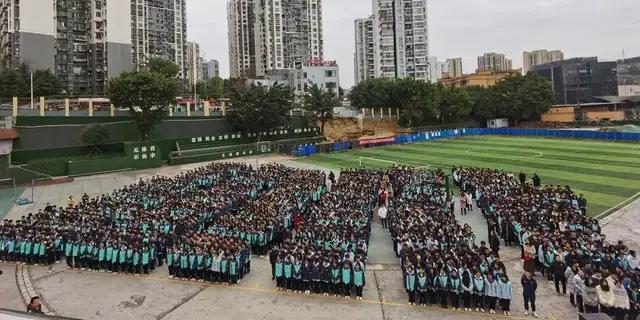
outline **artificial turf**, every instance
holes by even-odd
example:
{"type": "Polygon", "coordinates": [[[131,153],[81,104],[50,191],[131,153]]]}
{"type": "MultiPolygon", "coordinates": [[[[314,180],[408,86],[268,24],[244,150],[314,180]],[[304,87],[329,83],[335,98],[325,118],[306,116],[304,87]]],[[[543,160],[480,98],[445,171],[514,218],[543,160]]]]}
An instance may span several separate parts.
{"type": "Polygon", "coordinates": [[[485,136],[483,137],[466,137],[411,144],[362,149],[339,153],[323,154],[298,159],[297,161],[334,169],[359,167],[361,158],[364,167],[379,168],[389,167],[393,162],[398,164],[444,168],[455,166],[467,166],[500,169],[518,173],[522,170],[530,178],[535,172],[540,176],[543,184],[568,185],[578,194],[583,193],[588,201],[588,215],[597,216],[603,213],[608,214],[614,211],[609,209],[623,205],[625,200],[640,194],[640,144],[589,140],[577,140],[549,138],[485,136]]]}

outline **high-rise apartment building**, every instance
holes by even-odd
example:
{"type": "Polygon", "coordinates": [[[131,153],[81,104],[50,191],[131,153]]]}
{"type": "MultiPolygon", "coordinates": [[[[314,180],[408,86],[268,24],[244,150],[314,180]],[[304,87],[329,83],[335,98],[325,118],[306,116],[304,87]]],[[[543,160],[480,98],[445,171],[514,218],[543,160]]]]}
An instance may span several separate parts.
{"type": "Polygon", "coordinates": [[[274,3],[282,2],[283,16],[283,28],[284,68],[292,68],[310,60],[322,60],[324,55],[322,13],[322,7],[321,0],[281,0],[274,3]]]}
{"type": "Polygon", "coordinates": [[[299,66],[309,60],[323,60],[323,38],[322,11],[321,0],[229,0],[227,4],[229,31],[230,73],[232,78],[252,78],[264,76],[270,70],[277,70],[299,66]]]}
{"type": "Polygon", "coordinates": [[[550,51],[546,50],[536,50],[531,52],[523,51],[523,74],[527,74],[529,72],[534,70],[536,66],[558,61],[564,60],[564,55],[562,51],[558,50],[554,50],[550,51]]]}
{"type": "Polygon", "coordinates": [[[443,65],[442,76],[443,77],[448,77],[455,78],[463,76],[462,58],[452,58],[446,60],[443,65]]]}
{"type": "Polygon", "coordinates": [[[439,79],[443,78],[444,63],[443,63],[439,61],[438,60],[436,56],[431,56],[433,57],[429,57],[428,61],[429,65],[429,81],[432,83],[437,83],[439,79]]]}
{"type": "Polygon", "coordinates": [[[193,86],[193,85],[203,81],[203,60],[200,54],[200,47],[198,43],[188,41],[186,44],[186,77],[188,86],[193,86]]]}
{"type": "MultiPolygon", "coordinates": [[[[374,77],[411,78],[425,81],[430,80],[428,22],[426,0],[373,0],[373,11],[372,22],[374,53],[374,77]]],[[[355,41],[358,42],[358,34],[355,41]]]]}
{"type": "Polygon", "coordinates": [[[255,33],[254,29],[256,25],[255,20],[255,4],[254,0],[229,0],[227,4],[228,26],[229,55],[230,57],[230,74],[231,78],[254,78],[256,75],[256,46],[255,33]]]}
{"type": "Polygon", "coordinates": [[[66,91],[71,94],[99,94],[103,92],[108,79],[132,68],[131,43],[131,17],[129,0],[54,0],[50,1],[28,0],[1,0],[0,5],[0,62],[3,67],[15,68],[24,63],[32,69],[47,69],[52,71],[61,81],[66,91]]]}
{"type": "Polygon", "coordinates": [[[103,94],[108,80],[125,71],[129,71],[142,66],[152,57],[161,57],[172,61],[180,66],[180,76],[185,77],[184,57],[186,31],[185,8],[185,0],[51,0],[47,1],[33,0],[0,0],[0,64],[7,68],[14,68],[24,63],[32,69],[49,69],[59,78],[68,94],[103,94]]]}
{"type": "Polygon", "coordinates": [[[217,77],[219,77],[219,64],[218,60],[211,60],[203,62],[202,66],[203,78],[204,81],[217,77]]]}
{"type": "Polygon", "coordinates": [[[505,58],[505,55],[493,52],[489,53],[485,53],[484,55],[477,58],[478,64],[477,72],[490,71],[500,72],[504,71],[508,71],[512,70],[512,60],[505,58]]]}
{"type": "Polygon", "coordinates": [[[179,66],[179,78],[184,79],[186,75],[186,32],[187,28],[186,13],[186,0],[123,0],[130,3],[131,21],[131,43],[133,47],[133,63],[139,71],[151,58],[162,58],[173,62],[179,66]]]}
{"type": "Polygon", "coordinates": [[[375,77],[375,68],[374,61],[375,57],[374,40],[373,18],[370,17],[365,19],[359,19],[355,20],[355,45],[354,66],[355,84],[371,79],[375,77]]]}

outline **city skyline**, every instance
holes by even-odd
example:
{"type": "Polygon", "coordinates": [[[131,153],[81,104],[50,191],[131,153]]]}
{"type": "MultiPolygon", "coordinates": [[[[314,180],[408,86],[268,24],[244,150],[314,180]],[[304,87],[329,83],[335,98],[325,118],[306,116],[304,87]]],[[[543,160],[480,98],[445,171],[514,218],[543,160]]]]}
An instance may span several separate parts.
{"type": "MultiPolygon", "coordinates": [[[[477,56],[493,51],[503,53],[512,60],[514,68],[522,68],[522,52],[552,48],[562,50],[567,58],[585,56],[598,56],[601,61],[620,59],[624,48],[627,57],[640,56],[640,42],[624,30],[640,30],[640,20],[633,15],[638,6],[635,0],[621,0],[607,3],[596,0],[537,0],[523,3],[506,0],[452,0],[447,2],[429,1],[430,56],[436,56],[441,60],[452,57],[463,57],[464,73],[473,72],[477,65],[477,56]],[[500,32],[499,36],[485,37],[491,32],[500,32]]],[[[341,82],[346,89],[354,83],[353,67],[354,41],[354,20],[370,16],[372,0],[323,0],[325,60],[337,60],[341,68],[341,82]]],[[[221,76],[228,77],[229,71],[226,1],[189,0],[187,4],[188,40],[200,43],[203,54],[206,58],[220,60],[221,76]]]]}

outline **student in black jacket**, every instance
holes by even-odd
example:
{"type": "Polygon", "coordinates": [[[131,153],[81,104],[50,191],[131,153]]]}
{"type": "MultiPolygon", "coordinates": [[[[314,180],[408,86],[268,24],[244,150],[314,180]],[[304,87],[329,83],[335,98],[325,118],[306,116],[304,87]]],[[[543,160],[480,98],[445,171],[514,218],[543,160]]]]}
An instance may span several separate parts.
{"type": "Polygon", "coordinates": [[[525,272],[521,280],[524,302],[524,307],[525,311],[524,312],[525,316],[527,316],[529,311],[529,305],[531,305],[531,310],[533,313],[534,317],[537,317],[536,311],[536,307],[535,303],[536,299],[537,281],[532,277],[530,272],[525,272]]]}
{"type": "Polygon", "coordinates": [[[566,294],[566,290],[567,280],[565,274],[567,267],[566,265],[560,256],[557,256],[554,262],[551,267],[551,269],[554,279],[555,288],[558,294],[560,291],[560,284],[562,284],[562,295],[566,294]]]}
{"type": "Polygon", "coordinates": [[[271,265],[272,275],[272,280],[275,280],[275,265],[277,258],[279,254],[279,251],[277,246],[274,246],[270,252],[269,253],[269,260],[271,265]]]}

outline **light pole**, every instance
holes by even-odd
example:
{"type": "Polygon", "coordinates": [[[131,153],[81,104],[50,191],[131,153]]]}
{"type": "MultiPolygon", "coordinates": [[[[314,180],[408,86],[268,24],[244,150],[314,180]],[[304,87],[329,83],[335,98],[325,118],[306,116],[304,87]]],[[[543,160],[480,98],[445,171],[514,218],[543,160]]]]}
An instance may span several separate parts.
{"type": "Polygon", "coordinates": [[[30,71],[30,88],[31,102],[30,109],[33,110],[34,108],[34,95],[33,78],[33,71],[30,71]]]}

